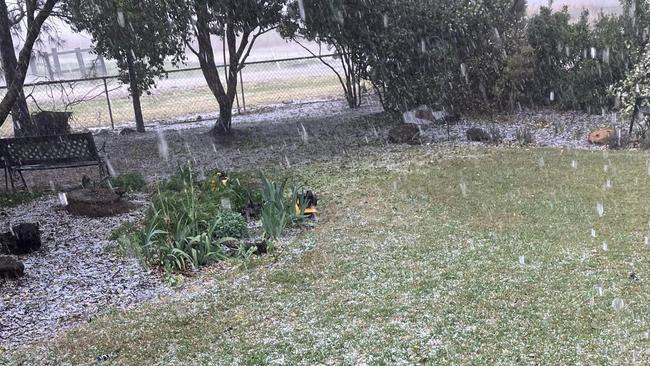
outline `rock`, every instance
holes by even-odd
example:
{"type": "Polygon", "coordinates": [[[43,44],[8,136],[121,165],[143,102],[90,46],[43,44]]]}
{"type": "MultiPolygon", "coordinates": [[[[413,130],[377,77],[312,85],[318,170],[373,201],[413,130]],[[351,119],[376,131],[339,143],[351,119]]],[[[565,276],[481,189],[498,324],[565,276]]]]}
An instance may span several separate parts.
{"type": "Polygon", "coordinates": [[[404,144],[417,145],[421,144],[420,137],[420,130],[417,125],[403,123],[397,126],[396,126],[390,130],[388,134],[388,138],[389,142],[396,144],[404,144]]]}
{"type": "Polygon", "coordinates": [[[13,254],[27,254],[40,249],[42,244],[41,242],[40,229],[38,223],[22,223],[18,225],[13,227],[13,232],[17,240],[17,249],[13,254]]]}
{"type": "Polygon", "coordinates": [[[124,136],[129,135],[135,133],[137,131],[131,128],[123,128],[119,133],[120,136],[124,136]]]}
{"type": "Polygon", "coordinates": [[[588,142],[592,144],[601,145],[607,144],[610,142],[611,138],[615,136],[615,131],[610,128],[604,128],[595,131],[589,134],[588,138],[588,142]]]}
{"type": "Polygon", "coordinates": [[[25,270],[24,264],[20,261],[12,257],[4,256],[0,256],[0,278],[15,279],[24,275],[24,268],[25,270]]]}
{"type": "Polygon", "coordinates": [[[11,252],[16,246],[16,239],[14,235],[10,232],[6,232],[8,233],[0,233],[0,254],[12,254],[11,252]]]}
{"type": "Polygon", "coordinates": [[[471,128],[466,131],[467,138],[469,141],[478,142],[490,142],[491,140],[491,136],[488,132],[481,128],[479,128],[473,127],[475,128],[471,128]]]}
{"type": "Polygon", "coordinates": [[[23,223],[13,227],[12,232],[4,233],[0,233],[0,253],[19,255],[29,254],[40,249],[42,244],[41,241],[39,225],[32,223],[23,223]]]}

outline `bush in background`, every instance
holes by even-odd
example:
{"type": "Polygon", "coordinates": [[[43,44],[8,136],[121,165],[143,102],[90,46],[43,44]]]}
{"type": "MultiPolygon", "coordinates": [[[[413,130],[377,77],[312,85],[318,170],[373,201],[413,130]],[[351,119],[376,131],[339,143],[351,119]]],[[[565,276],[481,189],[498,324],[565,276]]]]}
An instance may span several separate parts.
{"type": "Polygon", "coordinates": [[[436,109],[445,109],[450,112],[483,111],[500,108],[503,99],[522,87],[512,82],[498,82],[507,64],[509,56],[521,48],[524,40],[522,36],[525,25],[525,6],[508,0],[484,2],[450,0],[436,1],[417,0],[406,2],[393,2],[379,1],[379,6],[373,6],[370,14],[364,18],[375,19],[384,17],[386,23],[381,32],[361,38],[367,57],[367,77],[380,93],[385,110],[404,112],[424,104],[436,109]]]}
{"type": "Polygon", "coordinates": [[[128,192],[139,192],[144,191],[146,187],[146,183],[145,179],[141,173],[129,173],[120,175],[111,179],[111,186],[121,188],[128,192]]]}
{"type": "Polygon", "coordinates": [[[620,15],[611,15],[599,14],[596,20],[592,22],[589,13],[585,11],[577,21],[573,22],[566,7],[557,13],[548,7],[542,7],[537,15],[530,18],[527,32],[529,45],[534,49],[536,70],[530,91],[533,103],[543,105],[554,105],[563,109],[582,110],[592,113],[600,113],[616,107],[616,101],[612,93],[611,86],[619,82],[639,60],[640,52],[648,41],[647,37],[639,36],[650,25],[648,15],[648,5],[639,3],[635,9],[632,5],[633,0],[622,1],[624,12],[620,15]]]}
{"type": "MultiPolygon", "coordinates": [[[[645,0],[620,0],[624,11],[618,15],[599,14],[594,18],[586,11],[577,19],[572,19],[566,7],[558,12],[543,6],[536,15],[526,19],[526,1],[499,0],[491,1],[451,0],[432,1],[426,0],[397,1],[393,0],[311,0],[303,3],[308,9],[301,14],[304,22],[291,23],[282,27],[284,36],[296,35],[296,23],[301,34],[353,55],[343,63],[360,74],[347,81],[355,83],[360,78],[371,81],[385,110],[399,114],[424,104],[436,110],[444,109],[452,114],[516,110],[524,106],[549,105],[561,108],[599,113],[616,107],[616,96],[627,93],[639,76],[632,75],[627,83],[613,91],[611,87],[621,81],[640,59],[642,51],[647,43],[650,24],[650,5],[645,0]],[[318,14],[329,14],[323,20],[318,14]]],[[[289,5],[295,14],[300,1],[296,0],[289,5]]]]}

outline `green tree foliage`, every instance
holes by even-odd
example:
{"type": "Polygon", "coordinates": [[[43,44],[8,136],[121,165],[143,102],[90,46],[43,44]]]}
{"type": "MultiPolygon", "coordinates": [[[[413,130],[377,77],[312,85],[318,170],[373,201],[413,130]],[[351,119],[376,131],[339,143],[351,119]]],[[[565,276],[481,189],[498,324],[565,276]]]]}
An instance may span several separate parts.
{"type": "Polygon", "coordinates": [[[66,2],[65,11],[71,24],[76,31],[86,31],[92,35],[95,52],[118,62],[120,81],[130,84],[130,91],[134,100],[134,107],[139,131],[144,131],[139,102],[140,95],[155,85],[156,78],[165,75],[165,61],[171,58],[171,63],[175,65],[183,60],[188,29],[189,14],[182,0],[70,0],[66,2]]]}
{"type": "Polygon", "coordinates": [[[294,0],[289,6],[287,19],[283,22],[280,31],[283,36],[294,41],[314,56],[318,56],[320,60],[336,74],[344,92],[349,107],[354,108],[359,107],[361,100],[361,83],[366,65],[366,57],[365,48],[368,36],[373,33],[380,33],[383,29],[382,22],[383,18],[372,5],[365,1],[355,0],[294,0]],[[327,46],[332,51],[339,55],[336,62],[340,62],[341,73],[334,65],[323,58],[321,53],[317,54],[308,47],[303,44],[304,40],[327,46]]]}
{"type": "Polygon", "coordinates": [[[542,7],[539,13],[530,19],[528,27],[528,41],[534,52],[535,71],[531,99],[537,104],[553,104],[565,109],[583,110],[596,113],[616,107],[616,102],[611,93],[611,86],[619,82],[639,59],[642,51],[648,41],[647,30],[650,23],[647,15],[648,7],[646,3],[633,0],[626,0],[622,3],[624,11],[621,15],[610,15],[600,14],[594,21],[590,20],[589,13],[584,12],[578,20],[573,22],[566,8],[558,12],[553,12],[549,7],[542,7]]]}
{"type": "MultiPolygon", "coordinates": [[[[512,83],[504,83],[499,80],[507,65],[510,55],[516,54],[524,42],[521,36],[524,26],[525,2],[507,0],[489,1],[437,1],[416,0],[407,2],[395,1],[377,1],[377,4],[368,5],[370,12],[366,17],[383,18],[383,28],[379,34],[366,34],[360,37],[367,56],[367,76],[380,92],[384,106],[387,110],[404,111],[425,103],[433,108],[443,108],[453,112],[499,108],[517,86],[512,83]]],[[[366,27],[374,33],[374,27],[366,27]]]]}
{"type": "Polygon", "coordinates": [[[622,23],[623,31],[615,43],[625,50],[629,56],[625,59],[620,61],[625,63],[625,73],[609,90],[611,94],[626,112],[632,112],[636,97],[650,95],[650,4],[644,1],[630,0],[623,2],[624,8],[624,15],[622,23]]]}
{"type": "Polygon", "coordinates": [[[615,97],[620,99],[624,112],[632,113],[635,102],[637,96],[646,96],[650,95],[650,45],[648,45],[640,58],[640,61],[636,63],[632,69],[628,71],[624,79],[612,87],[610,91],[615,97]]]}

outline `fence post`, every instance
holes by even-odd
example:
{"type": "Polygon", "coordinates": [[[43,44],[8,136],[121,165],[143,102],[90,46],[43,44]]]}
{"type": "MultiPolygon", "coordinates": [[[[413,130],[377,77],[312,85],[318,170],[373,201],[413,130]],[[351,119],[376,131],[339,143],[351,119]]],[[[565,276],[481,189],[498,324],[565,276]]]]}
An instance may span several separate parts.
{"type": "Polygon", "coordinates": [[[55,72],[56,76],[60,78],[62,76],[62,72],[60,63],[57,50],[55,47],[51,48],[51,54],[53,59],[54,67],[55,72]]]}
{"type": "Polygon", "coordinates": [[[244,70],[240,70],[239,72],[240,80],[241,93],[242,97],[242,101],[244,112],[246,112],[245,94],[244,89],[244,85],[243,81],[242,72],[244,70]]]}
{"type": "Polygon", "coordinates": [[[46,68],[49,78],[49,80],[54,80],[54,76],[51,64],[49,58],[49,54],[45,52],[43,53],[44,57],[44,60],[46,68]]]}
{"type": "Polygon", "coordinates": [[[109,114],[111,125],[112,130],[115,130],[114,122],[113,117],[111,103],[107,86],[106,76],[102,78],[103,81],[106,98],[109,114]]]}
{"type": "Polygon", "coordinates": [[[28,66],[28,70],[32,72],[30,73],[37,76],[38,74],[38,70],[37,66],[36,57],[32,54],[30,58],[30,62],[28,66]]]}
{"type": "Polygon", "coordinates": [[[85,78],[87,77],[86,70],[84,62],[82,53],[80,48],[75,48],[75,52],[79,68],[80,72],[82,77],[85,78]]]}
{"type": "Polygon", "coordinates": [[[102,76],[106,76],[107,75],[107,71],[104,58],[100,55],[98,55],[97,62],[98,63],[100,72],[102,76]]]}

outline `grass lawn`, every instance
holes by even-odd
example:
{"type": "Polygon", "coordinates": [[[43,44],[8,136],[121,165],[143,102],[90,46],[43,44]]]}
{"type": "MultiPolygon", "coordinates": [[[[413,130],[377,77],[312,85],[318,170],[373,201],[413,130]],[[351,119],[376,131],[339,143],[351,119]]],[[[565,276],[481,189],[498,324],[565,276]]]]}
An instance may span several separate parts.
{"type": "MultiPolygon", "coordinates": [[[[273,104],[296,101],[305,101],[344,96],[337,78],[333,74],[328,76],[286,76],[266,81],[244,81],[245,99],[247,109],[273,104]]],[[[194,114],[218,112],[218,105],[215,98],[207,86],[202,83],[202,76],[199,71],[196,76],[197,86],[183,86],[158,90],[154,89],[152,95],[143,95],[141,100],[144,121],[165,120],[194,114]]],[[[101,127],[111,127],[108,106],[102,89],[93,90],[99,82],[88,82],[79,87],[78,93],[88,93],[96,98],[69,107],[74,117],[72,124],[73,128],[101,127]],[[94,90],[93,94],[88,92],[94,90]]],[[[132,100],[127,96],[118,96],[111,92],[111,107],[114,123],[119,125],[134,122],[132,100]]],[[[41,100],[38,105],[44,109],[61,109],[60,105],[53,106],[51,100],[41,100]]],[[[5,123],[0,129],[0,135],[9,135],[13,133],[11,123],[5,123]]],[[[173,83],[174,79],[162,79],[159,83],[173,83]]],[[[241,98],[241,89],[239,89],[239,101],[243,112],[243,102],[241,98]]],[[[37,110],[36,104],[30,103],[31,110],[37,110]]],[[[111,89],[117,84],[113,82],[111,89]]],[[[238,106],[234,102],[233,109],[238,106]]],[[[50,91],[50,94],[59,95],[50,91]]]]}
{"type": "Polygon", "coordinates": [[[116,353],[106,364],[133,365],[274,365],[357,364],[380,365],[409,364],[551,365],[570,364],[648,364],[650,360],[650,248],[643,241],[650,233],[648,154],[643,152],[596,152],[551,150],[396,147],[382,155],[372,155],[338,164],[319,164],[296,173],[321,193],[322,216],[317,228],[303,233],[275,257],[260,258],[247,269],[213,270],[180,297],[148,304],[129,311],[113,311],[51,340],[16,351],[1,363],[92,363],[97,355],[116,353]],[[604,216],[597,215],[597,202],[603,202],[604,216]],[[602,188],[609,178],[612,188],[602,188]]]}

